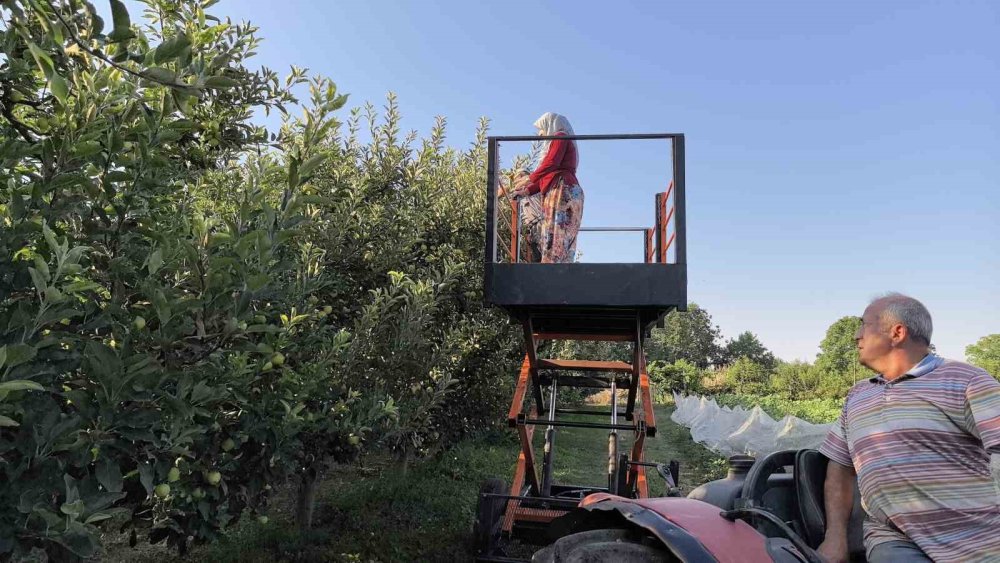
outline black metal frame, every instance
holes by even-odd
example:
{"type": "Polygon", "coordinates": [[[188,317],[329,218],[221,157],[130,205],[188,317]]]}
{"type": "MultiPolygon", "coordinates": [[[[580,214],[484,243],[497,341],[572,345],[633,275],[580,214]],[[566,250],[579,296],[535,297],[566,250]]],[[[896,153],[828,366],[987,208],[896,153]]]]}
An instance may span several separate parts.
{"type": "MultiPolygon", "coordinates": [[[[675,133],[661,133],[659,134],[618,134],[539,136],[488,136],[487,197],[486,222],[486,248],[485,261],[487,265],[497,262],[496,209],[497,184],[499,168],[498,145],[502,142],[519,142],[545,140],[671,140],[672,172],[674,184],[676,247],[676,255],[675,264],[686,265],[685,165],[685,134],[675,133]]],[[[633,230],[629,228],[585,228],[580,230],[633,230]]],[[[657,251],[665,241],[657,241],[657,251]]]]}
{"type": "MultiPolygon", "coordinates": [[[[685,143],[683,134],[676,133],[630,134],[543,136],[488,136],[486,231],[484,262],[485,299],[489,303],[503,307],[516,316],[547,306],[577,308],[584,307],[604,307],[614,309],[648,310],[651,319],[644,322],[646,326],[670,310],[686,310],[686,281],[687,268],[686,235],[685,143]],[[645,139],[670,141],[672,159],[673,241],[664,240],[660,229],[655,229],[655,263],[590,263],[546,264],[498,263],[497,202],[499,171],[499,145],[503,142],[547,140],[552,139],[579,140],[626,140],[645,139]],[[666,247],[674,247],[674,260],[666,262],[666,247]],[[574,283],[559,283],[562,279],[574,283]]],[[[580,231],[643,231],[642,227],[583,227],[580,231]]],[[[661,211],[657,205],[657,217],[661,211]]]]}

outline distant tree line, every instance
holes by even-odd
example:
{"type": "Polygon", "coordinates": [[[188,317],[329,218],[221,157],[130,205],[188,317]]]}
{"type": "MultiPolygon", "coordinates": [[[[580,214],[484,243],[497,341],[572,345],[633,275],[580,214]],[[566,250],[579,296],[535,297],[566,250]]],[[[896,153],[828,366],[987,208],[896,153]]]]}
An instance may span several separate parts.
{"type": "MultiPolygon", "coordinates": [[[[819,345],[820,350],[813,362],[796,361],[786,362],[776,357],[752,331],[745,331],[735,338],[725,339],[707,310],[691,302],[687,312],[673,312],[666,316],[662,328],[653,329],[646,350],[650,362],[649,369],[650,377],[663,391],[674,390],[689,392],[724,392],[750,394],[776,394],[795,399],[820,398],[842,398],[854,383],[874,373],[860,363],[854,336],[861,322],[858,316],[845,316],[832,323],[819,345]]],[[[1000,379],[1000,334],[991,334],[966,348],[967,361],[984,369],[1000,379]]]]}

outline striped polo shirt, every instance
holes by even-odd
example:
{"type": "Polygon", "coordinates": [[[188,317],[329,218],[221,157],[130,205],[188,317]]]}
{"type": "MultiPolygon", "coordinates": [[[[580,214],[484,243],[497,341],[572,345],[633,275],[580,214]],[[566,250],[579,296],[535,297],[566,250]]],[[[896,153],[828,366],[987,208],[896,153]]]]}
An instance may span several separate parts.
{"type": "Polygon", "coordinates": [[[880,375],[855,385],[848,394],[839,422],[834,424],[820,450],[829,460],[856,469],[863,505],[868,515],[864,527],[865,544],[869,555],[874,546],[889,541],[912,541],[935,561],[1000,561],[1000,489],[990,473],[990,454],[1000,452],[1000,384],[984,370],[930,354],[907,373],[891,382],[880,375]]]}

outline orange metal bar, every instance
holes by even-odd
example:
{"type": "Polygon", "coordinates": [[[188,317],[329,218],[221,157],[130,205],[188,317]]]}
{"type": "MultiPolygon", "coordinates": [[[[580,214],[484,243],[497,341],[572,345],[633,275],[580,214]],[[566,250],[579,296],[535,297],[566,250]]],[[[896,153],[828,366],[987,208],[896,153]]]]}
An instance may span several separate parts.
{"type": "MultiPolygon", "coordinates": [[[[667,211],[667,204],[674,187],[674,183],[671,179],[666,192],[657,195],[658,210],[656,214],[657,222],[656,226],[658,238],[661,242],[667,239],[667,231],[670,220],[674,213],[674,207],[670,207],[669,215],[667,211]]],[[[666,244],[658,248],[657,262],[663,263],[667,262],[667,246],[666,244]]]]}
{"type": "Polygon", "coordinates": [[[646,468],[642,466],[638,467],[637,486],[637,490],[639,498],[649,498],[648,484],[646,476],[646,468]]]}
{"type": "Polygon", "coordinates": [[[666,251],[671,245],[674,240],[675,237],[675,233],[672,233],[665,246],[664,251],[666,254],[666,251]]]}
{"type": "Polygon", "coordinates": [[[518,426],[518,432],[521,444],[521,452],[519,455],[519,466],[522,456],[524,460],[524,474],[527,479],[527,484],[530,486],[531,494],[536,495],[540,494],[539,480],[535,468],[535,458],[532,444],[532,440],[534,427],[522,424],[518,426]]]}
{"type": "Polygon", "coordinates": [[[543,523],[547,523],[557,518],[566,514],[569,510],[563,510],[524,508],[519,508],[514,515],[514,520],[543,523]]]}
{"type": "Polygon", "coordinates": [[[655,435],[656,427],[655,418],[651,398],[649,379],[644,364],[640,379],[640,393],[643,406],[643,412],[648,432],[651,436],[655,435]]]}
{"type": "Polygon", "coordinates": [[[664,223],[665,226],[668,226],[670,221],[674,214],[675,208],[671,207],[665,218],[664,223]]]}
{"type": "Polygon", "coordinates": [[[528,355],[526,354],[522,364],[515,390],[513,400],[508,415],[508,425],[512,427],[516,426],[516,421],[517,417],[522,411],[524,398],[527,390],[528,382],[530,375],[530,363],[528,355]]]}
{"type": "MultiPolygon", "coordinates": [[[[668,198],[664,195],[659,201],[660,207],[657,217],[659,222],[657,226],[659,230],[659,240],[662,241],[666,240],[666,236],[668,221],[664,220],[666,217],[666,207],[668,198]]],[[[666,255],[665,246],[660,246],[659,251],[658,262],[662,263],[666,263],[666,255]]]]}
{"type": "MultiPolygon", "coordinates": [[[[519,454],[512,482],[510,493],[513,496],[520,496],[527,476],[527,468],[528,458],[523,449],[519,454]]],[[[520,501],[511,501],[506,507],[503,527],[503,531],[510,532],[513,524],[514,516],[520,506],[520,501]]],[[[530,444],[534,433],[534,426],[530,426],[526,430],[529,445],[530,444]]],[[[529,418],[536,418],[537,412],[533,406],[529,412],[529,418]]]]}
{"type": "MultiPolygon", "coordinates": [[[[636,483],[636,488],[639,498],[648,498],[648,486],[645,475],[645,467],[636,465],[632,465],[630,470],[629,483],[636,483]]],[[[632,461],[644,461],[644,448],[645,432],[638,433],[632,449],[631,458],[632,461]]]]}

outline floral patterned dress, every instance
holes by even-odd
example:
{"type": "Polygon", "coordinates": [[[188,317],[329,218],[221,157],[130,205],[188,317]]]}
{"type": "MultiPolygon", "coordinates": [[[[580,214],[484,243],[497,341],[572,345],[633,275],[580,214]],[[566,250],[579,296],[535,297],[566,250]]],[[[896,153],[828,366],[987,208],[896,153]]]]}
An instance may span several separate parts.
{"type": "Polygon", "coordinates": [[[581,187],[575,184],[569,185],[561,178],[544,194],[541,236],[542,263],[564,263],[573,262],[576,254],[577,238],[582,219],[584,200],[584,193],[581,187]]]}

